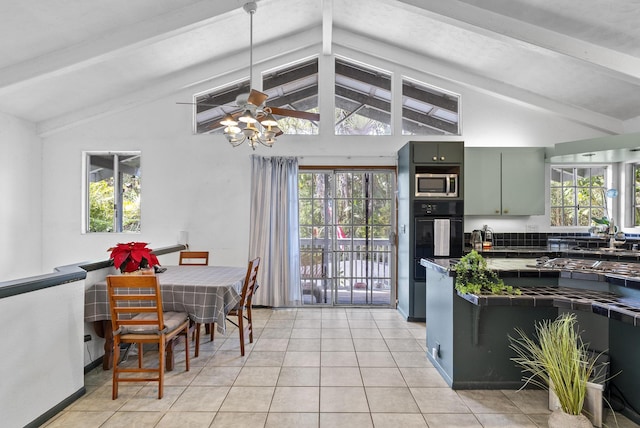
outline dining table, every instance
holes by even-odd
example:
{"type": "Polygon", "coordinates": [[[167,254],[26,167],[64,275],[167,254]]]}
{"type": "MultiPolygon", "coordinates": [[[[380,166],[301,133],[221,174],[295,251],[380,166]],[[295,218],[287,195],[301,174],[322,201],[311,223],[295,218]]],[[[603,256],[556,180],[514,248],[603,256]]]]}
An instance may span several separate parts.
{"type": "MultiPolygon", "coordinates": [[[[230,310],[236,306],[239,301],[246,274],[246,267],[218,266],[184,266],[163,266],[163,272],[155,274],[159,280],[164,311],[187,312],[192,324],[206,324],[215,323],[219,332],[224,334],[226,330],[226,316],[230,310]]],[[[106,279],[89,286],[85,291],[85,311],[84,318],[86,322],[92,323],[97,335],[105,339],[103,363],[103,370],[110,370],[113,364],[113,337],[106,279]]],[[[173,342],[167,347],[166,370],[171,371],[174,365],[173,350],[173,342]]]]}

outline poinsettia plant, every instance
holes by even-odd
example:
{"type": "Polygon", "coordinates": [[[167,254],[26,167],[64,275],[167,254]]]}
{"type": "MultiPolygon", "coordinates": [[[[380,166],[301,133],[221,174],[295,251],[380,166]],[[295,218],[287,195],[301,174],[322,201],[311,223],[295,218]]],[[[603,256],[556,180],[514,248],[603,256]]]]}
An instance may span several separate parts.
{"type": "Polygon", "coordinates": [[[115,268],[120,270],[122,273],[129,272],[133,272],[142,269],[151,268],[159,264],[158,260],[155,254],[152,253],[153,250],[147,247],[148,244],[143,242],[131,242],[127,243],[119,243],[114,247],[108,249],[111,253],[110,257],[113,261],[115,268]]]}

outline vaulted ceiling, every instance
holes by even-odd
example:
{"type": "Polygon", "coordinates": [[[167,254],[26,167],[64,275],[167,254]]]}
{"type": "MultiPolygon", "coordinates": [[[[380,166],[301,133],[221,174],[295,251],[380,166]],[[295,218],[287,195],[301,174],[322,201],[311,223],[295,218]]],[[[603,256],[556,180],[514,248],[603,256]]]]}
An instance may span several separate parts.
{"type": "MultiPolygon", "coordinates": [[[[640,5],[636,0],[260,0],[254,20],[254,45],[260,59],[316,45],[320,54],[331,54],[337,45],[408,66],[415,60],[424,73],[545,110],[614,134],[622,132],[626,121],[640,117],[640,5]]],[[[242,9],[245,0],[22,0],[0,2],[0,111],[34,122],[43,135],[136,105],[160,99],[233,70],[247,68],[249,15],[242,9]]]]}

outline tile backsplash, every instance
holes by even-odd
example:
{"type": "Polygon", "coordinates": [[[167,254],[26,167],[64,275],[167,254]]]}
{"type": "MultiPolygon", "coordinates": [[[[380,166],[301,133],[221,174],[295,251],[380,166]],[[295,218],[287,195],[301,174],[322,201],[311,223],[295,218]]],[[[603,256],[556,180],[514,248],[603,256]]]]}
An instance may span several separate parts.
{"type": "MultiPolygon", "coordinates": [[[[560,239],[569,241],[573,238],[579,238],[579,242],[576,242],[575,246],[591,248],[596,248],[607,244],[606,240],[601,238],[593,238],[592,242],[589,238],[591,237],[589,233],[517,233],[493,233],[493,245],[497,247],[545,247],[549,244],[549,240],[555,240],[560,239]]],[[[626,239],[634,241],[640,240],[640,234],[626,234],[626,239]]],[[[470,246],[470,233],[464,233],[465,245],[470,246]]]]}

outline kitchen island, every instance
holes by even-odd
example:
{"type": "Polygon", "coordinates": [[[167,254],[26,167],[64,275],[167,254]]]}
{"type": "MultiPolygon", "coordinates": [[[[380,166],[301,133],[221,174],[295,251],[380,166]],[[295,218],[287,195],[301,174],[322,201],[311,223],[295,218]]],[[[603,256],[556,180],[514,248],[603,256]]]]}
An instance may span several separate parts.
{"type": "MultiPolygon", "coordinates": [[[[520,287],[522,295],[460,295],[454,290],[455,272],[452,268],[454,260],[420,260],[426,271],[427,356],[448,384],[454,389],[516,389],[522,386],[522,373],[510,359],[514,354],[509,347],[508,335],[514,336],[516,327],[533,337],[535,323],[545,319],[554,320],[561,312],[576,312],[584,340],[596,351],[608,351],[611,363],[610,373],[622,372],[609,382],[635,410],[640,408],[640,364],[640,278],[583,269],[570,270],[566,263],[560,267],[527,258],[487,258],[488,266],[499,274],[508,285],[520,287]]],[[[637,418],[631,410],[627,416],[637,418]]]]}

